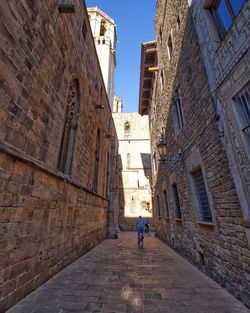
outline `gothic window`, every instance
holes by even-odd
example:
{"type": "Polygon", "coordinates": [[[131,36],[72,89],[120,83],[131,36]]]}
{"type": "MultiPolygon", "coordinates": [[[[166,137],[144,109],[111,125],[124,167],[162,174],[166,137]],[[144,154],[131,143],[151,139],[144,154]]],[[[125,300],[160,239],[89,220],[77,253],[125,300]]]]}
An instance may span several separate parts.
{"type": "Polygon", "coordinates": [[[130,153],[127,153],[127,168],[128,170],[131,166],[130,161],[131,163],[131,158],[130,153]]]}
{"type": "Polygon", "coordinates": [[[247,85],[235,95],[233,99],[235,104],[235,108],[237,113],[238,121],[239,126],[241,130],[248,148],[250,151],[250,80],[247,85]]]}
{"type": "Polygon", "coordinates": [[[68,175],[71,175],[74,150],[76,138],[77,127],[77,123],[79,110],[80,98],[79,89],[79,85],[78,80],[73,80],[70,85],[70,88],[68,96],[66,109],[65,116],[65,120],[62,139],[60,151],[59,155],[58,170],[68,175]]]}
{"type": "Polygon", "coordinates": [[[130,124],[127,120],[127,122],[125,122],[124,129],[124,137],[127,138],[130,136],[130,124]]]}
{"type": "Polygon", "coordinates": [[[207,194],[204,180],[202,172],[201,168],[200,170],[199,168],[196,172],[192,173],[193,181],[195,189],[196,198],[197,200],[199,217],[201,221],[208,222],[212,222],[212,216],[209,203],[207,194]]]}
{"type": "Polygon", "coordinates": [[[169,60],[171,58],[173,51],[173,46],[171,34],[168,39],[167,48],[168,46],[168,52],[169,60]]]}
{"type": "Polygon", "coordinates": [[[220,37],[222,39],[224,38],[227,32],[233,23],[234,19],[235,19],[246,0],[216,0],[212,2],[211,10],[212,16],[220,37]]]}
{"type": "Polygon", "coordinates": [[[98,191],[98,187],[99,173],[99,168],[100,150],[100,131],[98,128],[96,142],[95,157],[94,174],[93,189],[96,193],[98,191]]]}
{"type": "Polygon", "coordinates": [[[178,185],[174,184],[172,186],[174,199],[175,207],[175,215],[176,219],[182,219],[182,214],[180,204],[179,196],[177,186],[178,185]]]}

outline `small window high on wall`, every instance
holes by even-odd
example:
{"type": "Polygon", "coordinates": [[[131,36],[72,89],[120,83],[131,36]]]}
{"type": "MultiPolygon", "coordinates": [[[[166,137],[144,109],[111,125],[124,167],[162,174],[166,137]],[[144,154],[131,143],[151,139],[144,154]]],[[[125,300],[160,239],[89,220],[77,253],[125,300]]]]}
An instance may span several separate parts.
{"type": "Polygon", "coordinates": [[[59,156],[58,166],[58,170],[68,175],[71,175],[74,152],[75,143],[76,139],[77,128],[78,116],[80,102],[79,89],[79,85],[78,80],[73,80],[70,85],[65,113],[65,119],[63,132],[60,151],[59,156]]]}
{"type": "Polygon", "coordinates": [[[168,50],[169,60],[171,58],[173,51],[173,47],[172,38],[170,34],[167,45],[168,48],[168,50]]]}
{"type": "Polygon", "coordinates": [[[127,138],[130,136],[130,124],[127,120],[124,125],[124,137],[127,138]]]}
{"type": "Polygon", "coordinates": [[[104,20],[101,21],[100,32],[100,36],[105,36],[106,31],[107,29],[106,28],[106,24],[104,20]]]}

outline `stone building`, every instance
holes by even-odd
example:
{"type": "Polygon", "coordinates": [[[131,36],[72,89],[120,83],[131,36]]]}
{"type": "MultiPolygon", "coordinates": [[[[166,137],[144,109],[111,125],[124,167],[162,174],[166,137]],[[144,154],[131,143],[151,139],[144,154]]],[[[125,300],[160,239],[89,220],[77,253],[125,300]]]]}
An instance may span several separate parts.
{"type": "Polygon", "coordinates": [[[119,228],[122,230],[133,230],[135,226],[135,219],[137,219],[139,215],[146,218],[152,218],[152,213],[151,192],[150,187],[151,169],[150,146],[148,116],[142,116],[136,112],[128,113],[122,112],[122,102],[119,97],[115,97],[114,102],[113,118],[116,127],[119,144],[120,169],[119,184],[119,228]]]}
{"type": "Polygon", "coordinates": [[[109,102],[99,63],[84,1],[76,0],[73,5],[59,5],[57,1],[1,1],[0,7],[1,15],[0,33],[1,39],[0,82],[0,210],[0,311],[3,312],[63,268],[78,258],[107,237],[107,228],[111,236],[115,226],[114,211],[117,193],[117,178],[116,166],[118,142],[109,102]]]}
{"type": "Polygon", "coordinates": [[[114,72],[116,64],[116,44],[117,40],[116,33],[116,26],[114,20],[101,10],[97,7],[92,8],[87,8],[91,27],[101,68],[106,89],[111,107],[111,109],[113,104],[114,90],[114,72]]]}
{"type": "Polygon", "coordinates": [[[216,108],[219,121],[222,142],[226,151],[232,173],[239,198],[244,219],[245,230],[248,237],[248,241],[250,246],[250,48],[250,29],[249,25],[250,11],[250,2],[245,0],[235,1],[230,0],[223,8],[221,3],[218,7],[203,0],[198,1],[193,1],[193,14],[198,38],[202,47],[201,51],[206,68],[211,92],[216,108]],[[224,14],[229,12],[229,22],[224,14]]]}
{"type": "MultiPolygon", "coordinates": [[[[249,28],[249,23],[242,22],[249,17],[249,4],[247,0],[239,13],[242,20],[230,27],[234,41],[228,39],[219,44],[216,54],[209,44],[204,46],[204,37],[209,41],[205,32],[209,32],[210,27],[202,25],[204,17],[199,13],[209,1],[194,1],[174,0],[158,0],[156,4],[156,15],[155,24],[157,52],[146,43],[142,47],[141,90],[147,79],[148,93],[141,92],[140,107],[145,114],[149,114],[151,133],[151,149],[153,169],[152,185],[154,198],[154,217],[157,234],[161,239],[180,253],[184,255],[231,292],[249,307],[250,292],[250,252],[246,229],[246,213],[247,185],[249,165],[247,157],[247,131],[240,129],[236,122],[237,116],[232,116],[239,109],[231,108],[232,102],[240,103],[239,97],[249,98],[247,83],[249,76],[248,37],[244,37],[249,28]],[[236,160],[232,170],[233,160],[237,154],[235,148],[243,153],[242,163],[236,160]],[[233,58],[225,56],[226,52],[232,55],[233,47],[240,50],[233,58]],[[230,132],[235,131],[240,138],[239,146],[230,132]],[[239,179],[244,187],[239,193],[240,186],[237,186],[239,179]],[[228,157],[231,148],[235,153],[228,157]],[[242,38],[246,38],[245,47],[242,42],[242,38]],[[232,89],[233,80],[238,82],[232,89]],[[218,116],[218,103],[220,103],[220,111],[218,116]],[[202,34],[197,35],[198,28],[202,34]],[[239,165],[243,166],[237,172],[239,165]],[[240,198],[244,192],[245,198],[240,198]],[[219,121],[221,115],[223,122],[219,121]]],[[[214,14],[208,7],[210,16],[214,14]]]]}

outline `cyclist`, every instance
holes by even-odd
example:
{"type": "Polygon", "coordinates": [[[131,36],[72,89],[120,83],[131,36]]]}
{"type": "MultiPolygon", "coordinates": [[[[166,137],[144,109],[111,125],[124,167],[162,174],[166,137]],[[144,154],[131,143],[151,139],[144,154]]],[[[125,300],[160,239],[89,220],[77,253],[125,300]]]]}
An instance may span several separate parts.
{"type": "Polygon", "coordinates": [[[145,234],[148,234],[149,237],[149,230],[150,222],[148,218],[145,222],[145,234]]]}
{"type": "Polygon", "coordinates": [[[138,220],[137,218],[136,225],[138,233],[137,243],[139,247],[141,240],[141,236],[143,236],[144,229],[145,225],[145,223],[144,218],[143,220],[141,216],[140,215],[138,220]]]}

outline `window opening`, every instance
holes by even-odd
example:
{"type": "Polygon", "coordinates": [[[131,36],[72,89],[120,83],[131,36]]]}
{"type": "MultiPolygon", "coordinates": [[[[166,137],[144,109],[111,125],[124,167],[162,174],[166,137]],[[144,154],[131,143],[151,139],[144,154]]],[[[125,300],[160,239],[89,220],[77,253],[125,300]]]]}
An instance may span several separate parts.
{"type": "Polygon", "coordinates": [[[177,185],[175,184],[172,185],[174,198],[175,204],[175,215],[177,219],[182,219],[182,215],[181,210],[179,197],[177,187],[177,185]]]}
{"type": "Polygon", "coordinates": [[[99,166],[100,150],[100,131],[98,128],[96,142],[95,159],[94,176],[93,190],[96,192],[98,191],[98,187],[99,171],[99,166]]]}
{"type": "Polygon", "coordinates": [[[198,202],[198,206],[199,216],[202,221],[207,222],[212,222],[212,216],[210,208],[207,194],[204,180],[203,175],[201,169],[198,170],[198,171],[192,174],[193,179],[195,188],[196,196],[198,202]]]}
{"type": "Polygon", "coordinates": [[[165,210],[165,216],[168,217],[169,217],[169,212],[168,203],[166,190],[164,190],[164,198],[165,202],[164,200],[165,210]]]}
{"type": "Polygon", "coordinates": [[[161,214],[160,205],[160,199],[158,194],[157,197],[157,215],[159,218],[161,214]]]}
{"type": "Polygon", "coordinates": [[[239,92],[236,95],[233,99],[236,105],[236,110],[238,114],[240,127],[241,131],[243,132],[249,149],[250,149],[250,80],[245,87],[239,92]]]}

